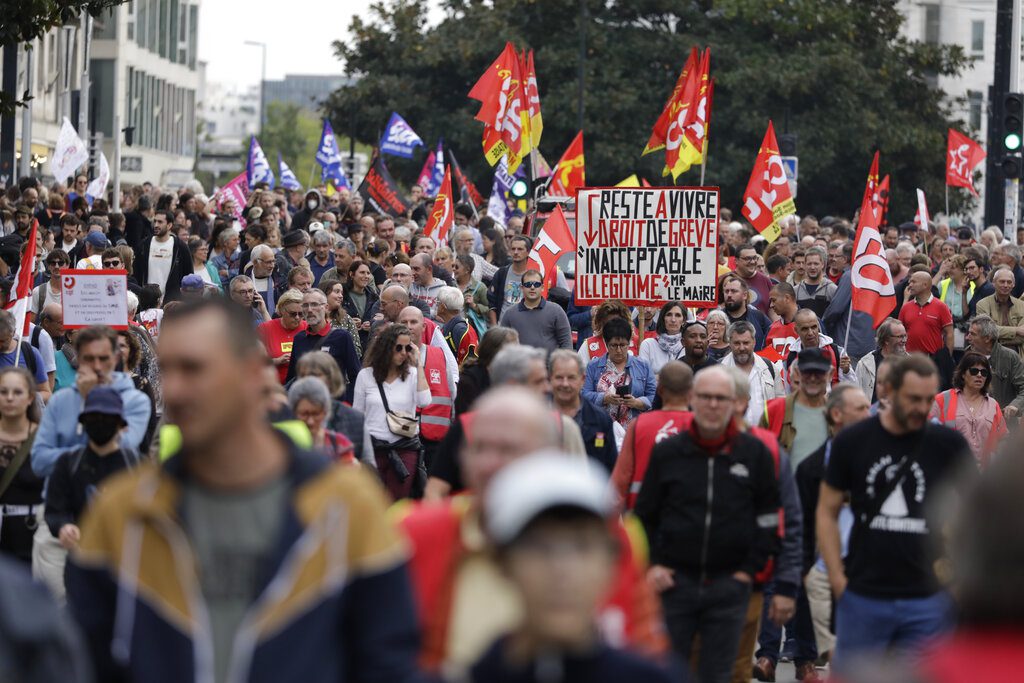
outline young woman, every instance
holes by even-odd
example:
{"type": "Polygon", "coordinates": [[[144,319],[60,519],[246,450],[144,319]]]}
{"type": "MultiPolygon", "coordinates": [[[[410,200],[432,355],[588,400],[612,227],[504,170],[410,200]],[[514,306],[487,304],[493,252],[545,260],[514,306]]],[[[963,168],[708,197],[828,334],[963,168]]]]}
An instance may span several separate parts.
{"type": "Polygon", "coordinates": [[[681,329],[687,318],[687,312],[680,302],[674,301],[665,304],[659,312],[656,331],[658,336],[642,340],[640,346],[639,357],[648,363],[653,373],[657,374],[665,364],[671,360],[678,360],[683,354],[681,329]]]}
{"type": "Polygon", "coordinates": [[[343,305],[345,296],[344,287],[337,279],[324,279],[316,287],[324,293],[327,299],[327,320],[332,328],[345,330],[351,335],[356,347],[356,352],[361,358],[363,346],[363,340],[361,336],[360,321],[353,319],[343,305]]]}
{"type": "Polygon", "coordinates": [[[364,360],[364,368],[357,377],[352,407],[363,413],[373,442],[377,467],[386,488],[395,500],[408,497],[414,492],[413,485],[421,486],[426,482],[417,482],[419,466],[422,462],[422,452],[415,415],[418,408],[429,406],[431,395],[423,369],[419,364],[419,340],[413,340],[410,330],[405,325],[392,324],[381,332],[367,351],[364,360]]]}
{"type": "Polygon", "coordinates": [[[332,400],[326,384],[316,377],[304,377],[295,380],[288,391],[288,402],[293,414],[307,426],[312,436],[314,447],[322,451],[332,458],[344,464],[357,464],[353,444],[345,435],[329,430],[326,425],[332,409],[332,400]]]}
{"type": "Polygon", "coordinates": [[[498,229],[494,228],[487,228],[481,232],[482,243],[485,251],[484,258],[487,262],[499,268],[503,267],[510,262],[505,243],[504,237],[498,229]]]}
{"type": "Polygon", "coordinates": [[[366,246],[365,250],[366,260],[371,272],[376,286],[379,287],[387,280],[388,276],[384,266],[385,260],[389,253],[389,247],[387,243],[382,241],[376,241],[366,246]]]}
{"type": "Polygon", "coordinates": [[[366,262],[354,261],[348,268],[348,284],[345,289],[342,304],[344,310],[358,329],[363,348],[366,348],[369,338],[371,317],[370,313],[379,298],[378,290],[372,285],[374,281],[370,266],[366,262]]]}
{"type": "Polygon", "coordinates": [[[209,246],[207,242],[199,237],[190,237],[187,242],[188,247],[192,258],[193,272],[201,278],[206,285],[212,286],[216,287],[219,291],[223,291],[219,272],[215,266],[209,262],[209,246]]]}
{"type": "Polygon", "coordinates": [[[43,479],[36,476],[32,469],[29,455],[40,419],[39,411],[35,399],[35,379],[22,367],[5,367],[0,370],[0,504],[4,508],[2,533],[0,537],[0,551],[10,557],[20,560],[30,567],[32,560],[33,535],[37,524],[37,515],[43,504],[43,479]]]}
{"type": "Polygon", "coordinates": [[[963,357],[954,372],[952,389],[937,394],[930,413],[930,417],[961,433],[967,439],[979,464],[986,465],[1007,431],[1002,411],[997,401],[988,394],[992,375],[990,363],[986,356],[969,350],[963,357]]]}

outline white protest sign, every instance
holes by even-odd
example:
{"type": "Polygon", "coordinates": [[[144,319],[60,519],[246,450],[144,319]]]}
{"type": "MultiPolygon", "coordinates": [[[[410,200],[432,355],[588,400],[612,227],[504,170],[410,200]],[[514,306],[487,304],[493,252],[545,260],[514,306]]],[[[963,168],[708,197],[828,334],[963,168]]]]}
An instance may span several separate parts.
{"type": "Polygon", "coordinates": [[[629,305],[657,305],[669,301],[679,301],[688,306],[711,307],[716,305],[718,226],[719,216],[719,189],[714,187],[695,188],[668,187],[664,188],[583,188],[577,194],[576,239],[576,304],[595,305],[610,299],[618,299],[629,305]]]}
{"type": "Polygon", "coordinates": [[[65,329],[78,329],[94,325],[106,325],[116,329],[128,329],[127,290],[127,276],[125,270],[85,270],[69,269],[61,271],[63,317],[65,329]]]}

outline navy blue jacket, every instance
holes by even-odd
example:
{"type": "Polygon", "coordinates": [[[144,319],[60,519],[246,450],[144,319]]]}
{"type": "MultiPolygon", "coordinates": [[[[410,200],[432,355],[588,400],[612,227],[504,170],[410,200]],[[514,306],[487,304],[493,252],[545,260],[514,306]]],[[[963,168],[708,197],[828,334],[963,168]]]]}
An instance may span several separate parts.
{"type": "Polygon", "coordinates": [[[293,340],[292,353],[285,382],[290,382],[296,377],[297,363],[302,356],[311,351],[322,350],[330,354],[335,361],[346,380],[347,387],[345,396],[345,400],[351,402],[351,396],[356,377],[361,369],[359,358],[351,334],[345,329],[333,329],[325,336],[310,335],[307,330],[300,331],[293,340]]]}
{"type": "Polygon", "coordinates": [[[575,416],[575,420],[580,429],[587,454],[590,458],[602,464],[610,474],[615,464],[618,454],[613,429],[613,421],[607,412],[596,407],[588,401],[582,399],[580,409],[575,416]]]}

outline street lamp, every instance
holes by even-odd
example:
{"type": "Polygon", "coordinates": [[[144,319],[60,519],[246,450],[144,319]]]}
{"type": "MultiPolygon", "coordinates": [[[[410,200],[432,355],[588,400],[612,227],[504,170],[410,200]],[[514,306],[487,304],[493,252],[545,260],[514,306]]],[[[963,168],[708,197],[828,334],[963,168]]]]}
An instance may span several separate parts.
{"type": "Polygon", "coordinates": [[[260,47],[262,52],[261,69],[260,94],[260,113],[259,120],[260,122],[259,131],[262,137],[265,120],[265,104],[264,100],[265,94],[266,70],[266,42],[246,40],[243,44],[251,46],[256,46],[260,47]]]}

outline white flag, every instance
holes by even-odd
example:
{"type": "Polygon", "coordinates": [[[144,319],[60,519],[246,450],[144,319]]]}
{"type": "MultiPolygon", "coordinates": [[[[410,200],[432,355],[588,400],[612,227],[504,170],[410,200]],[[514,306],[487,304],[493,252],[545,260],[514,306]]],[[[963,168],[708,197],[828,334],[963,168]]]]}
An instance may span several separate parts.
{"type": "Polygon", "coordinates": [[[918,210],[914,222],[918,224],[923,231],[929,232],[930,215],[927,206],[924,191],[917,187],[916,192],[918,206],[918,210]]]}
{"type": "Polygon", "coordinates": [[[86,195],[94,199],[103,197],[110,179],[110,168],[104,153],[100,153],[98,174],[87,187],[86,195]]]}
{"type": "Polygon", "coordinates": [[[67,117],[64,117],[57,141],[53,158],[50,165],[51,171],[58,182],[65,182],[77,169],[88,161],[88,148],[78,135],[75,129],[67,117]]]}

